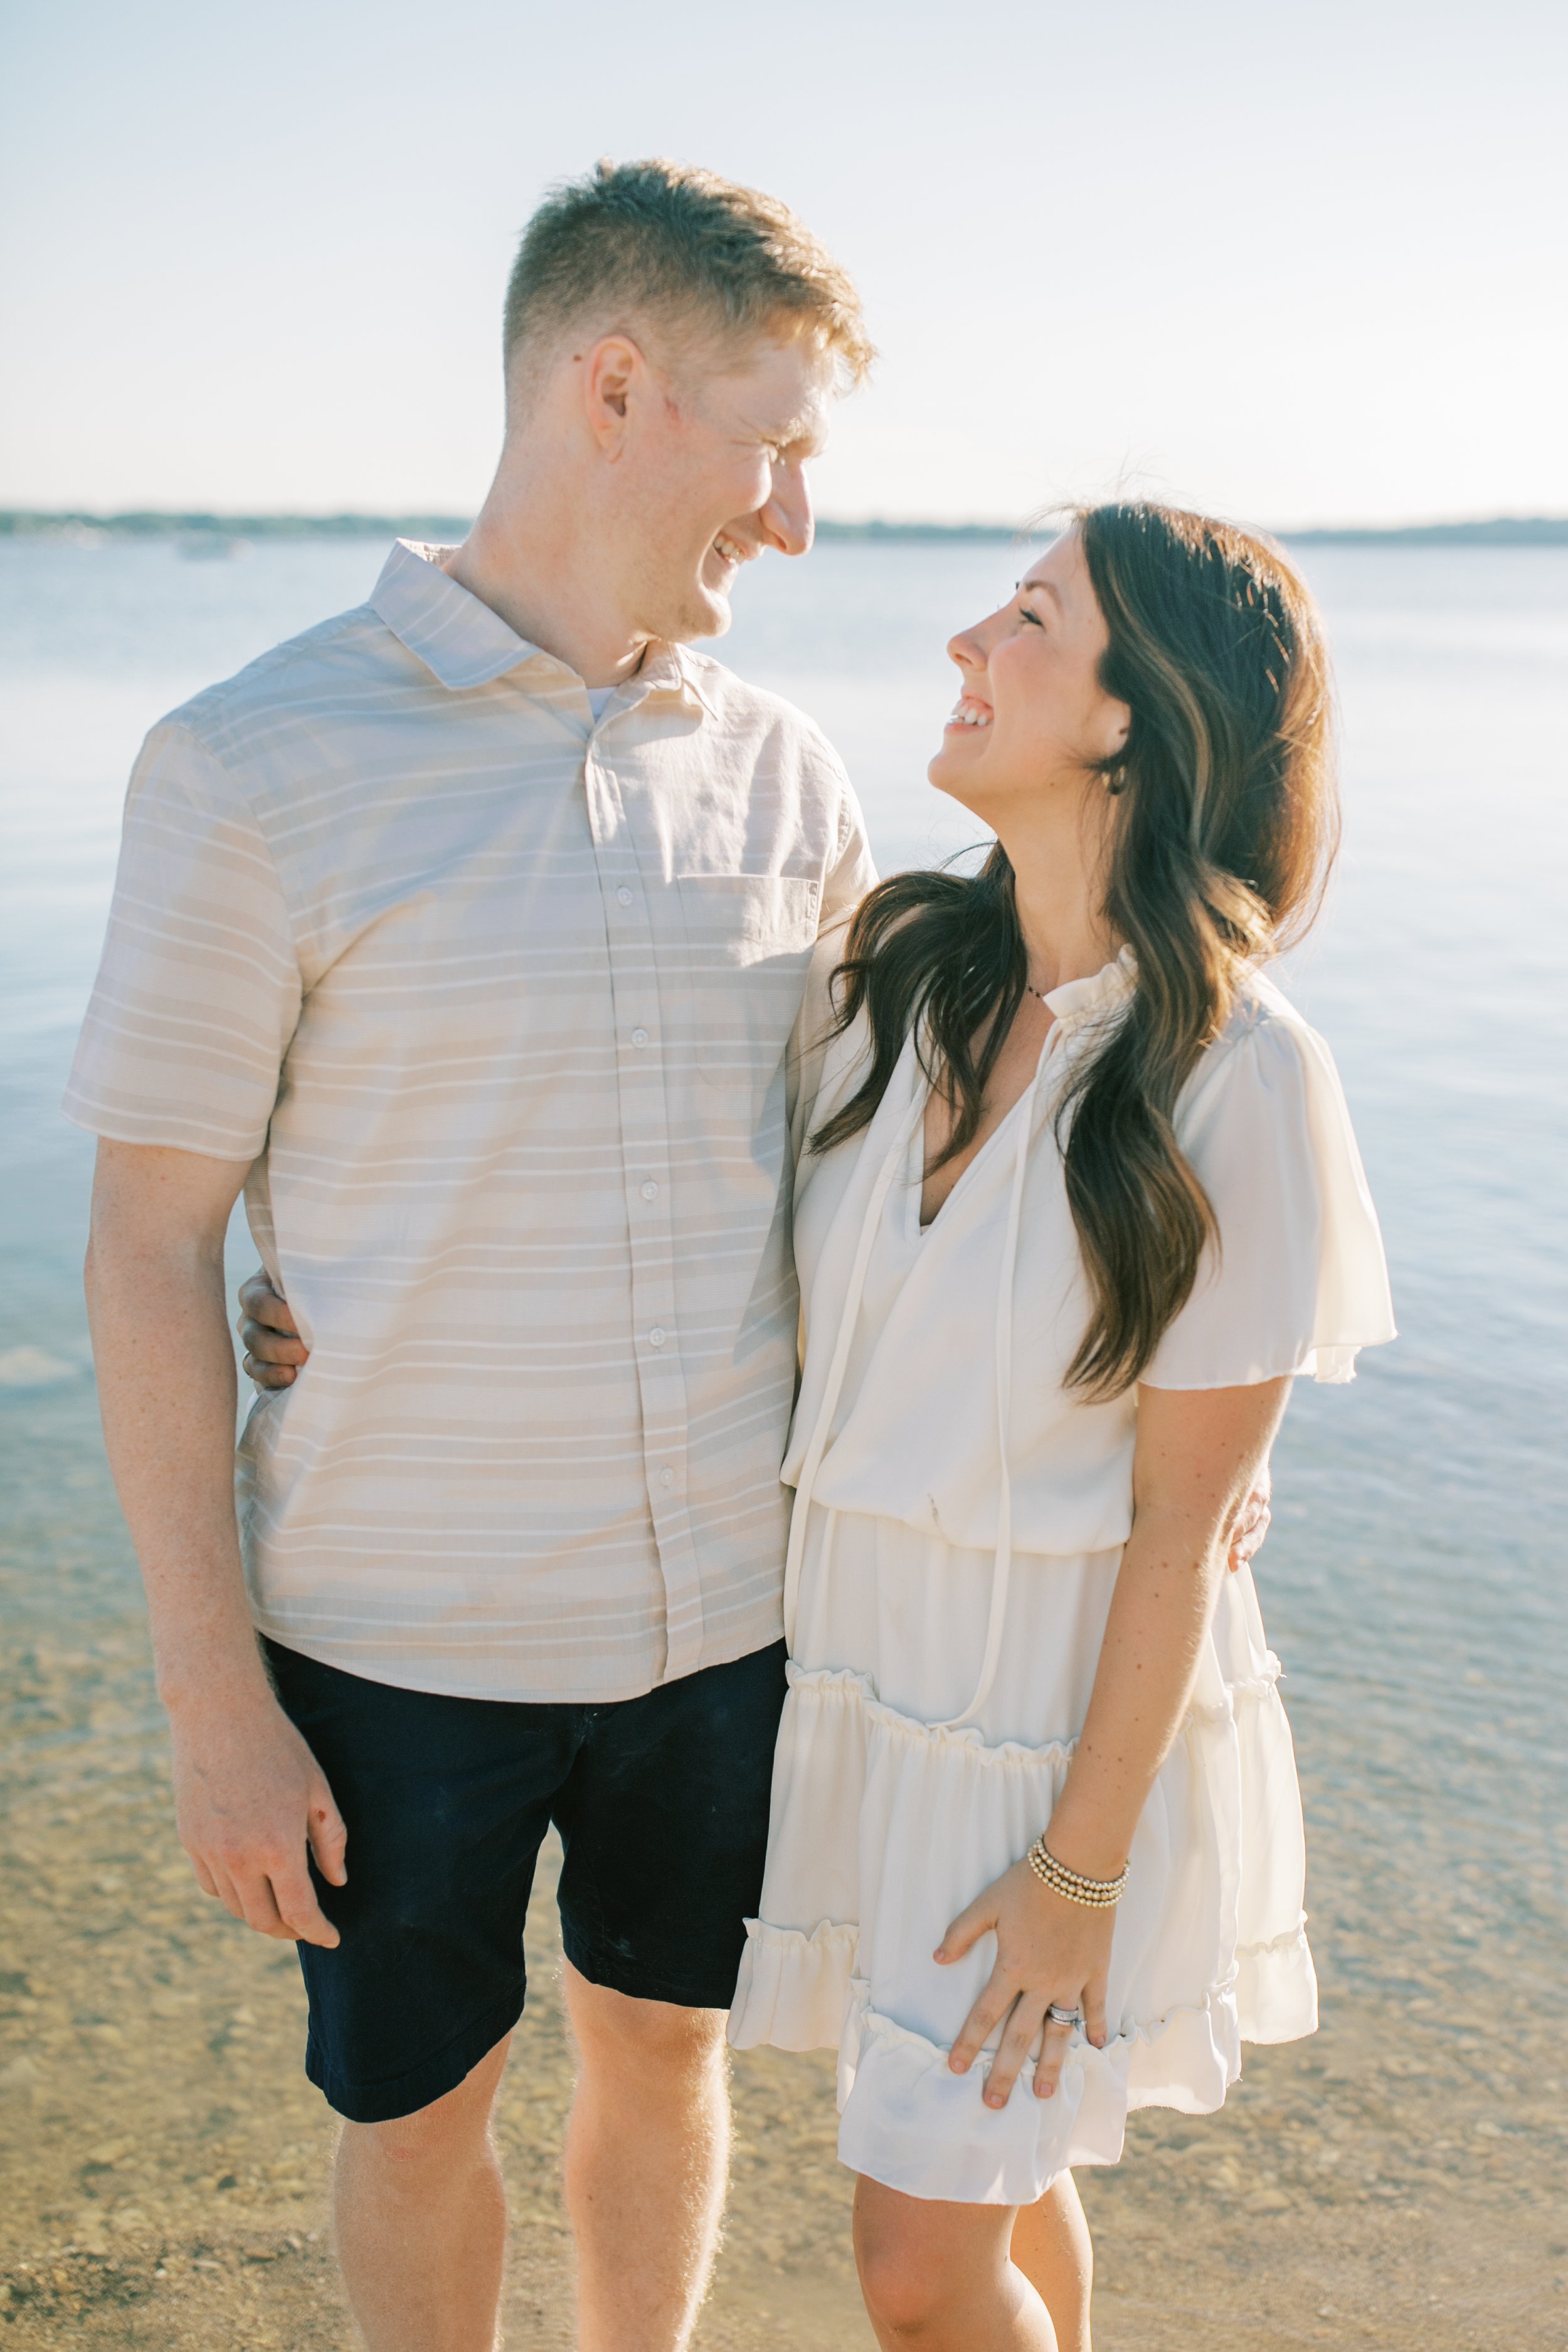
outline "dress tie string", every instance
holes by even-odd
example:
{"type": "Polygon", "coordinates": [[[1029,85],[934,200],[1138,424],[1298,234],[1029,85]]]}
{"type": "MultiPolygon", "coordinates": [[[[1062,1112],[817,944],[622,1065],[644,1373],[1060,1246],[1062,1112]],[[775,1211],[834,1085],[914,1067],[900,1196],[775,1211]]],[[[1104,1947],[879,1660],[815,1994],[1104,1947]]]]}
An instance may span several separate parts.
{"type": "Polygon", "coordinates": [[[975,1718],[990,1692],[1000,1663],[1013,1557],[1010,1451],[1014,1290],[1022,1208],[1038,1074],[1019,1107],[1019,1129],[997,1301],[995,1374],[1000,1465],[996,1534],[985,1644],[977,1685],[968,1705],[959,1715],[930,1727],[933,1729],[957,1729],[975,1718]]]}
{"type": "MultiPolygon", "coordinates": [[[[974,1718],[990,1693],[1000,1663],[1013,1558],[1010,1452],[1014,1294],[1023,1200],[1041,1071],[1064,1031],[1059,1018],[1047,1033],[1033,1082],[1016,1107],[1018,1129],[996,1309],[995,1378],[1000,1465],[997,1525],[985,1642],[977,1686],[963,1712],[930,1728],[958,1729],[974,1718]]],[[[917,1086],[916,1099],[901,1121],[871,1190],[852,1267],[823,1397],[802,1465],[792,1516],[784,1583],[784,1627],[789,1649],[794,1652],[799,1586],[811,1501],[844,1381],[869,1265],[889,1191],[907,1153],[917,1121],[923,1118],[928,1091],[917,1086]]]]}
{"type": "Polygon", "coordinates": [[[843,1384],[869,1264],[881,1217],[893,1181],[906,1156],[917,1121],[924,1116],[925,1094],[917,1087],[915,1101],[899,1124],[894,1140],[873,1185],[851,1271],[822,1402],[803,1463],[793,1507],[785,1573],[784,1611],[786,1642],[793,1654],[800,1576],[811,1500],[843,1384]]]}

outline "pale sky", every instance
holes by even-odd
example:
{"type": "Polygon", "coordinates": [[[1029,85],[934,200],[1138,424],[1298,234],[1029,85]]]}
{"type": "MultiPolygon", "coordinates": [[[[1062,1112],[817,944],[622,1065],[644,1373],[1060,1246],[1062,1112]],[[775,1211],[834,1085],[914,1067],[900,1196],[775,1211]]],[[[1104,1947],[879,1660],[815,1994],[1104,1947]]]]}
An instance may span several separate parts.
{"type": "Polygon", "coordinates": [[[839,517],[1015,520],[1048,499],[1131,483],[1269,523],[1568,511],[1568,18],[1563,0],[804,0],[765,10],[740,0],[10,0],[0,41],[0,505],[472,511],[486,488],[500,427],[498,313],[515,237],[544,186],[606,154],[693,159],[784,196],[857,276],[883,357],[873,388],[847,404],[816,478],[820,510],[839,517]]]}

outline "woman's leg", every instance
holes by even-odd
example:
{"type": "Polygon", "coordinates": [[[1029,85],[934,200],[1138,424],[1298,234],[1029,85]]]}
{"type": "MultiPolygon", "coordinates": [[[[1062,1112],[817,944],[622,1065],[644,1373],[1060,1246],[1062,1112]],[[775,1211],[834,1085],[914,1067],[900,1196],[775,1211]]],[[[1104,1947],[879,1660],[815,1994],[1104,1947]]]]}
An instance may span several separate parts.
{"type": "Polygon", "coordinates": [[[1090,2352],[1090,2301],[1093,2269],[1092,2242],[1071,2171],[1062,2172],[1038,2201],[1018,2210],[1011,2242],[1012,2261],[1032,2282],[1049,2311],[1061,2352],[1090,2352]]]}
{"type": "Polygon", "coordinates": [[[861,2175],[857,2185],[854,2228],[857,2260],[868,2313],[883,2352],[918,2346],[921,2352],[1058,2352],[1058,2339],[1047,2305],[1008,2252],[1017,2210],[1005,2206],[960,2204],[912,2199],[861,2175]]]}

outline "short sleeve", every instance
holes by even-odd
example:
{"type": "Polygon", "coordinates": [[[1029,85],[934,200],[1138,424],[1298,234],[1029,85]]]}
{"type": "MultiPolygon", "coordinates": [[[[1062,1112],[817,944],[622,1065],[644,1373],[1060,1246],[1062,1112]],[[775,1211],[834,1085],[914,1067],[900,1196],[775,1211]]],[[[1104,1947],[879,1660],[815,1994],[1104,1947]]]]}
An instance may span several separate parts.
{"type": "Polygon", "coordinates": [[[808,971],[805,990],[786,1056],[786,1097],[793,1160],[798,1171],[810,1133],[817,1123],[817,1114],[829,1068],[843,1058],[833,1050],[841,1042],[831,983],[845,954],[851,917],[847,908],[822,924],[808,971]]]}
{"type": "Polygon", "coordinates": [[[845,953],[852,913],[879,879],[858,798],[834,755],[830,753],[840,778],[842,795],[834,865],[826,878],[816,941],[786,1061],[788,1113],[794,1161],[799,1167],[838,1032],[830,984],[845,953]]]}
{"type": "Polygon", "coordinates": [[[1225,1039],[1196,1075],[1177,1114],[1177,1136],[1214,1208],[1220,1246],[1206,1248],[1191,1299],[1167,1329],[1143,1378],[1150,1386],[1177,1390],[1247,1385],[1297,1373],[1336,1383],[1353,1378],[1356,1350],[1394,1339],[1395,1331],[1381,1235],[1337,1071],[1324,1042],[1279,999],[1279,1011],[1254,1005],[1243,1012],[1241,1034],[1225,1039]]]}
{"type": "Polygon", "coordinates": [[[837,914],[854,908],[877,882],[878,877],[862,813],[847,777],[843,775],[841,805],[835,862],[824,883],[821,922],[826,927],[837,914]]]}
{"type": "Polygon", "coordinates": [[[64,1104],[67,1118],[101,1137],[237,1160],[253,1160],[262,1150],[277,1097],[282,1060],[300,1016],[302,983],[277,866],[241,792],[224,767],[183,725],[170,723],[153,730],[132,777],[109,930],[64,1104]]]}

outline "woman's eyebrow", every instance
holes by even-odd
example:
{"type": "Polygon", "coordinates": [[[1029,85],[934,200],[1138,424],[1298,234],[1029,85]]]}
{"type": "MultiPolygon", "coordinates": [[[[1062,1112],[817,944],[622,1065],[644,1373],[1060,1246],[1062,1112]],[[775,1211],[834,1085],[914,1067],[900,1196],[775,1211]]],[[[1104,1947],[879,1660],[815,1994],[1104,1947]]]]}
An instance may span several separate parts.
{"type": "Polygon", "coordinates": [[[1064,609],[1060,593],[1053,583],[1047,580],[1032,581],[1021,580],[1016,583],[1017,591],[1022,593],[1043,593],[1050,594],[1056,602],[1059,610],[1064,609]]]}

